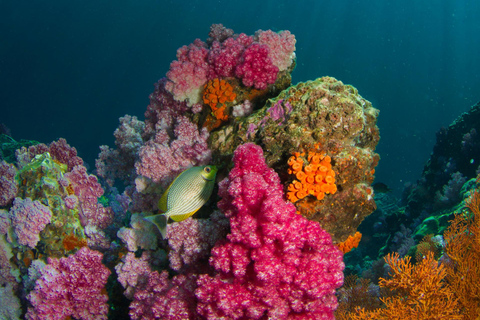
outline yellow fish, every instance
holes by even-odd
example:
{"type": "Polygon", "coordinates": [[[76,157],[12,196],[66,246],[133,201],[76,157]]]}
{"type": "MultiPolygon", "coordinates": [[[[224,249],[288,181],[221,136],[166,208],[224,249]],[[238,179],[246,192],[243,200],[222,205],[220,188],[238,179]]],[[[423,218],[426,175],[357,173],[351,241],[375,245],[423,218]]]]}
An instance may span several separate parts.
{"type": "Polygon", "coordinates": [[[169,218],[177,222],[183,221],[194,214],[197,211],[207,202],[211,195],[213,190],[217,169],[215,166],[196,166],[188,169],[182,172],[170,185],[164,193],[159,201],[158,206],[163,213],[146,217],[144,219],[149,221],[157,226],[163,238],[166,238],[167,224],[169,218]]]}

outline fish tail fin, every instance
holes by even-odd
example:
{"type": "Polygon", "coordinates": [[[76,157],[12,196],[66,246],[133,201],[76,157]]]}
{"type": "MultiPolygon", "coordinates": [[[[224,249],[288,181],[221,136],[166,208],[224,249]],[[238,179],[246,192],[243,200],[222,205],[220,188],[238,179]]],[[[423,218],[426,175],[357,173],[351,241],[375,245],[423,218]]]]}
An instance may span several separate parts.
{"type": "Polygon", "coordinates": [[[153,215],[145,217],[144,216],[144,220],[146,220],[156,225],[161,234],[163,239],[166,239],[167,226],[167,222],[168,218],[165,214],[155,214],[157,215],[153,215]]]}

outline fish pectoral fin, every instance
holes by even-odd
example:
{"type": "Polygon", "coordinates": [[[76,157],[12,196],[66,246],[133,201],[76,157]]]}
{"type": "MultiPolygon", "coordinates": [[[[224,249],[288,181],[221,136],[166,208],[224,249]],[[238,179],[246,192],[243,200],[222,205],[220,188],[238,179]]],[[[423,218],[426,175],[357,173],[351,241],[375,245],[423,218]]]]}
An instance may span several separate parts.
{"type": "Polygon", "coordinates": [[[180,222],[185,220],[191,216],[199,210],[200,208],[197,209],[191,212],[185,214],[175,215],[171,215],[170,218],[176,222],[180,222]]]}
{"type": "Polygon", "coordinates": [[[155,215],[144,217],[144,220],[148,221],[156,225],[161,234],[163,239],[166,239],[167,226],[167,222],[168,218],[165,214],[158,214],[156,215],[155,215]]]}

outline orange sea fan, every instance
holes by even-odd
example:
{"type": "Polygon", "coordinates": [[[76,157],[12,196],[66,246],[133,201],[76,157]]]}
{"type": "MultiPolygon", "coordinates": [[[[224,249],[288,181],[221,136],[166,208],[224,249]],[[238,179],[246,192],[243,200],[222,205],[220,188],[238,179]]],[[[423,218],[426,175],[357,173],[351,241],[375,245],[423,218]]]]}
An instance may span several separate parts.
{"type": "Polygon", "coordinates": [[[381,278],[379,284],[380,288],[386,288],[390,289],[393,295],[389,297],[380,299],[386,307],[370,311],[362,309],[357,310],[354,314],[350,314],[350,319],[356,320],[371,319],[379,320],[383,319],[387,320],[394,319],[402,320],[433,319],[445,320],[464,319],[460,314],[458,302],[451,287],[445,285],[445,279],[447,272],[444,265],[440,264],[435,260],[432,252],[429,252],[426,257],[415,265],[410,263],[411,257],[400,258],[398,253],[388,254],[385,259],[391,269],[391,278],[387,279],[381,278]]]}

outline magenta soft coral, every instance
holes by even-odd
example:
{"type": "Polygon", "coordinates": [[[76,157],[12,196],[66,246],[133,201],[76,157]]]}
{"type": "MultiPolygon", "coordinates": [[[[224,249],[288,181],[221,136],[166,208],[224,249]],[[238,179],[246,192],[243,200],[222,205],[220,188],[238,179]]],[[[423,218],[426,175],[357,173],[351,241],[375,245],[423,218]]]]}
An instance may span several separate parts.
{"type": "Polygon", "coordinates": [[[243,54],[241,62],[237,66],[235,70],[235,75],[242,80],[243,84],[248,87],[254,86],[257,89],[263,90],[267,88],[268,84],[272,84],[275,83],[279,68],[274,65],[269,57],[269,50],[268,46],[254,43],[248,47],[243,54]]]}
{"type": "Polygon", "coordinates": [[[282,188],[278,175],[265,164],[261,148],[253,144],[245,144],[237,149],[234,156],[235,166],[230,173],[228,178],[220,183],[219,194],[223,198],[217,206],[230,218],[231,232],[223,243],[219,243],[212,251],[210,262],[217,272],[215,276],[203,275],[199,277],[196,295],[198,299],[197,312],[208,319],[228,318],[235,319],[251,318],[256,319],[266,316],[270,318],[283,319],[298,317],[305,319],[334,319],[333,313],[337,306],[335,291],[343,282],[343,267],[342,254],[332,242],[329,234],[321,228],[317,222],[309,221],[295,213],[295,207],[284,200],[282,188]]]}
{"type": "Polygon", "coordinates": [[[101,261],[103,256],[100,252],[94,251],[84,246],[74,255],[62,259],[49,258],[48,263],[41,272],[41,276],[37,281],[34,290],[27,297],[32,306],[27,310],[26,319],[31,320],[41,320],[45,319],[54,320],[63,320],[70,316],[76,319],[91,320],[96,320],[107,319],[108,309],[107,301],[108,297],[104,292],[104,288],[111,271],[103,265],[101,261]]]}
{"type": "Polygon", "coordinates": [[[208,56],[208,61],[210,65],[209,75],[209,79],[228,77],[235,77],[235,69],[238,64],[245,49],[247,47],[253,42],[253,38],[242,33],[235,38],[229,37],[222,42],[214,41],[211,46],[208,56]]]}

